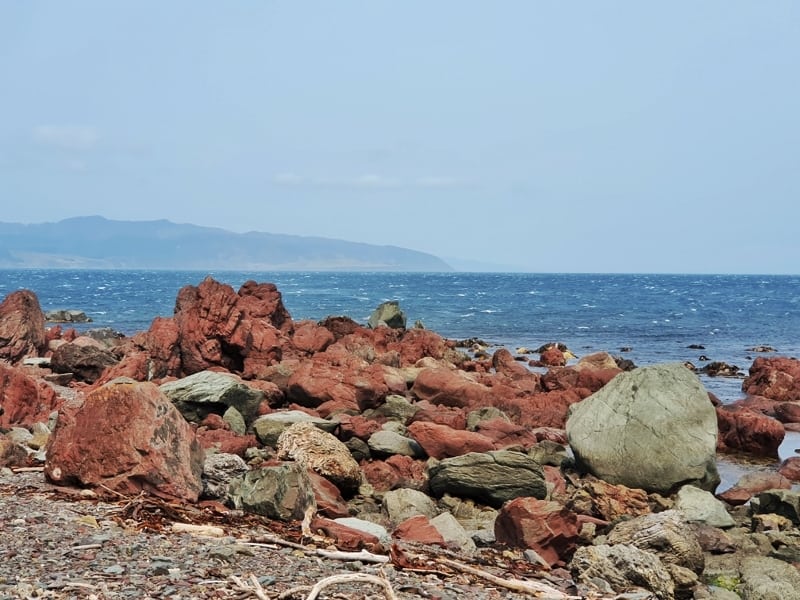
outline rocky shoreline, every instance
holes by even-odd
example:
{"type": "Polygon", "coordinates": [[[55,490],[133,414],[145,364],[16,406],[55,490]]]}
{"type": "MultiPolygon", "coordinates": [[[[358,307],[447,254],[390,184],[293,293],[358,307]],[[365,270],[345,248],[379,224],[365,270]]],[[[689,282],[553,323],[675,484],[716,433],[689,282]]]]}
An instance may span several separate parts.
{"type": "Polygon", "coordinates": [[[23,290],[7,295],[0,307],[0,523],[7,541],[0,567],[0,597],[305,598],[314,584],[338,572],[382,577],[381,582],[334,581],[319,597],[449,597],[656,598],[800,598],[800,495],[791,488],[800,478],[800,459],[791,457],[777,468],[748,474],[732,488],[718,494],[717,455],[730,452],[775,459],[785,431],[800,431],[800,360],[782,356],[756,357],[742,386],[744,399],[723,407],[685,364],[634,366],[603,352],[569,362],[568,348],[546,343],[532,362],[527,351],[489,350],[476,339],[458,343],[418,326],[408,328],[397,304],[381,305],[366,326],[339,315],[317,322],[292,320],[275,285],[248,281],[238,291],[209,278],[179,291],[173,318],[156,318],[149,329],[128,338],[102,329],[79,334],[58,325],[48,328],[35,294],[23,290]]]}

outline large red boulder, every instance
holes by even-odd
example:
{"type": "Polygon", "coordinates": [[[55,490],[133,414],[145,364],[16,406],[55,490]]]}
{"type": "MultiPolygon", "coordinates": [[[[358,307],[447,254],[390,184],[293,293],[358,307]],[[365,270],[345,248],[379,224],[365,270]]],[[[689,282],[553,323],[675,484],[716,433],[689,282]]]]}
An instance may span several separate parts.
{"type": "Polygon", "coordinates": [[[755,359],[749,370],[749,376],[743,381],[742,390],[748,394],[764,396],[770,399],[785,402],[800,401],[800,360],[795,358],[777,357],[768,358],[760,357],[755,359]]]}
{"type": "Polygon", "coordinates": [[[413,543],[446,547],[446,543],[441,534],[425,515],[420,514],[411,517],[403,521],[395,528],[391,534],[393,538],[413,543]]]}
{"type": "Polygon", "coordinates": [[[394,378],[386,366],[375,364],[367,364],[361,361],[348,365],[328,361],[328,356],[324,353],[299,364],[289,378],[286,395],[290,402],[313,408],[332,401],[359,412],[379,405],[389,393],[405,393],[405,384],[403,380],[394,378]]]}
{"type": "Polygon", "coordinates": [[[240,372],[245,379],[257,376],[261,368],[281,361],[282,347],[287,341],[286,334],[291,331],[292,321],[282,302],[281,296],[274,284],[249,281],[242,285],[238,293],[234,292],[232,287],[208,277],[197,286],[186,286],[179,291],[176,302],[174,319],[179,331],[179,344],[182,361],[182,374],[187,375],[214,367],[222,367],[232,372],[240,372]]]}
{"type": "Polygon", "coordinates": [[[479,422],[475,431],[492,440],[496,449],[500,450],[515,447],[519,447],[527,449],[538,442],[536,435],[529,428],[510,422],[503,418],[494,418],[479,422]]]}
{"type": "Polygon", "coordinates": [[[500,510],[495,522],[495,533],[497,541],[514,547],[534,549],[551,567],[568,562],[577,545],[579,530],[578,516],[557,502],[541,500],[530,497],[520,497],[507,502],[500,510]]]}
{"type": "Polygon", "coordinates": [[[202,489],[201,477],[204,453],[190,426],[170,400],[153,383],[139,383],[128,380],[116,380],[90,393],[83,402],[63,407],[47,448],[45,474],[49,480],[59,485],[74,484],[131,495],[144,491],[166,498],[196,502],[202,489]]]}
{"type": "Polygon", "coordinates": [[[476,382],[469,374],[464,371],[441,367],[443,368],[426,368],[421,370],[417,376],[411,390],[412,394],[419,400],[447,406],[473,409],[491,405],[492,391],[486,386],[476,382]]]}
{"type": "Polygon", "coordinates": [[[783,402],[775,405],[774,409],[775,417],[783,423],[800,423],[800,402],[783,402]]]}
{"type": "Polygon", "coordinates": [[[433,423],[416,421],[408,426],[408,434],[422,446],[428,456],[438,459],[460,456],[472,452],[486,452],[495,449],[493,440],[479,433],[462,430],[456,430],[444,425],[433,423]]]}
{"type": "Polygon", "coordinates": [[[0,363],[0,427],[20,426],[28,427],[37,422],[47,422],[50,413],[61,405],[63,401],[50,386],[27,375],[22,368],[8,366],[0,363]]]}
{"type": "Polygon", "coordinates": [[[37,356],[44,350],[46,343],[45,318],[37,297],[31,290],[18,290],[7,295],[0,305],[0,358],[13,363],[20,361],[27,356],[37,356]]]}
{"type": "Polygon", "coordinates": [[[716,408],[718,425],[718,437],[717,450],[721,452],[743,452],[765,457],[778,458],[778,449],[784,438],[785,432],[783,425],[775,419],[742,407],[730,406],[721,406],[716,408]]]}
{"type": "Polygon", "coordinates": [[[335,342],[334,334],[326,328],[312,321],[304,321],[296,323],[292,337],[292,343],[295,349],[304,354],[311,355],[323,351],[335,342]]]}
{"type": "Polygon", "coordinates": [[[401,339],[387,344],[387,351],[398,351],[402,366],[409,366],[424,358],[429,357],[439,360],[447,358],[454,358],[455,354],[452,350],[450,343],[433,331],[422,329],[409,329],[403,333],[401,339]]]}
{"type": "Polygon", "coordinates": [[[515,360],[509,350],[502,348],[496,351],[492,357],[492,365],[497,373],[504,375],[513,379],[518,378],[525,378],[530,377],[538,380],[538,376],[532,372],[525,366],[515,360]]]}

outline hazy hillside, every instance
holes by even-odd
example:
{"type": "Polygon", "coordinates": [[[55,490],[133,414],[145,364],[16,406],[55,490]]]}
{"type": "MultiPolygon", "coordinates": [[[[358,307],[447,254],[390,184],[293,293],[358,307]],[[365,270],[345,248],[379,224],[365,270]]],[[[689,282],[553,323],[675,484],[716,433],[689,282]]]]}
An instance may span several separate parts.
{"type": "Polygon", "coordinates": [[[380,246],[332,239],[254,232],[240,234],[220,229],[165,221],[116,221],[94,216],[73,218],[54,223],[31,224],[0,223],[0,268],[97,268],[282,270],[386,270],[409,271],[451,271],[451,267],[438,257],[425,253],[393,246],[380,246]]]}

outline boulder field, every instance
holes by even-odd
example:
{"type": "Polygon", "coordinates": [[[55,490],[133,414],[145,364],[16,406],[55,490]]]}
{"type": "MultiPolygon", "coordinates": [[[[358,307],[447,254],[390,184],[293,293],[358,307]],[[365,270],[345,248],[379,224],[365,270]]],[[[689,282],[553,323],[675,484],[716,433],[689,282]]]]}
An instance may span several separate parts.
{"type": "Polygon", "coordinates": [[[537,362],[503,348],[465,352],[458,344],[422,327],[405,328],[406,319],[395,303],[382,304],[366,326],[340,315],[317,322],[292,320],[275,285],[248,281],[238,290],[210,278],[179,291],[173,317],[155,319],[148,330],[128,337],[98,330],[49,329],[35,294],[24,289],[7,295],[0,308],[0,468],[40,466],[51,483],[92,489],[99,494],[150,494],[174,502],[216,501],[275,520],[298,521],[330,537],[340,548],[382,551],[409,542],[442,546],[470,557],[490,545],[518,551],[543,570],[569,577],[572,594],[600,596],[639,591],[653,598],[763,598],[778,589],[781,598],[800,598],[800,495],[791,488],[800,478],[798,460],[748,475],[718,497],[717,452],[736,452],[774,460],[785,430],[800,424],[800,360],[784,357],[756,358],[743,385],[744,399],[716,406],[694,373],[681,363],[622,369],[612,355],[597,353],[568,366],[571,355],[557,344],[544,344],[537,362]],[[764,579],[764,568],[777,575],[764,579]]]}

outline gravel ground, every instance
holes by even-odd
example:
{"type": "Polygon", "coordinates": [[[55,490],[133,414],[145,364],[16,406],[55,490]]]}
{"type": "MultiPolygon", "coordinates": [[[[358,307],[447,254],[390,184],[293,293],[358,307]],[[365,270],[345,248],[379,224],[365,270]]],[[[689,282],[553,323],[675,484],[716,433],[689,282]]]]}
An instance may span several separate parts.
{"type": "MultiPolygon", "coordinates": [[[[219,506],[201,507],[178,506],[143,497],[101,501],[79,490],[48,485],[41,472],[18,472],[2,469],[0,473],[0,600],[23,598],[159,598],[170,599],[217,598],[257,598],[256,592],[241,589],[235,579],[252,586],[251,575],[259,581],[265,598],[307,599],[309,588],[289,594],[288,590],[300,586],[311,586],[327,577],[338,574],[366,573],[385,577],[398,599],[418,598],[452,600],[463,597],[481,600],[532,598],[487,582],[484,578],[461,573],[432,559],[416,563],[428,572],[352,560],[338,560],[314,554],[314,547],[306,544],[304,551],[290,545],[301,541],[298,527],[268,521],[256,516],[231,513],[219,506]],[[176,520],[222,527],[222,537],[201,536],[173,531],[176,520]]],[[[570,591],[567,578],[560,579],[557,572],[538,574],[518,556],[488,549],[477,559],[454,558],[459,562],[483,569],[505,579],[526,579],[570,591]]],[[[326,586],[319,598],[386,598],[385,592],[376,583],[349,583],[326,586]]]]}

